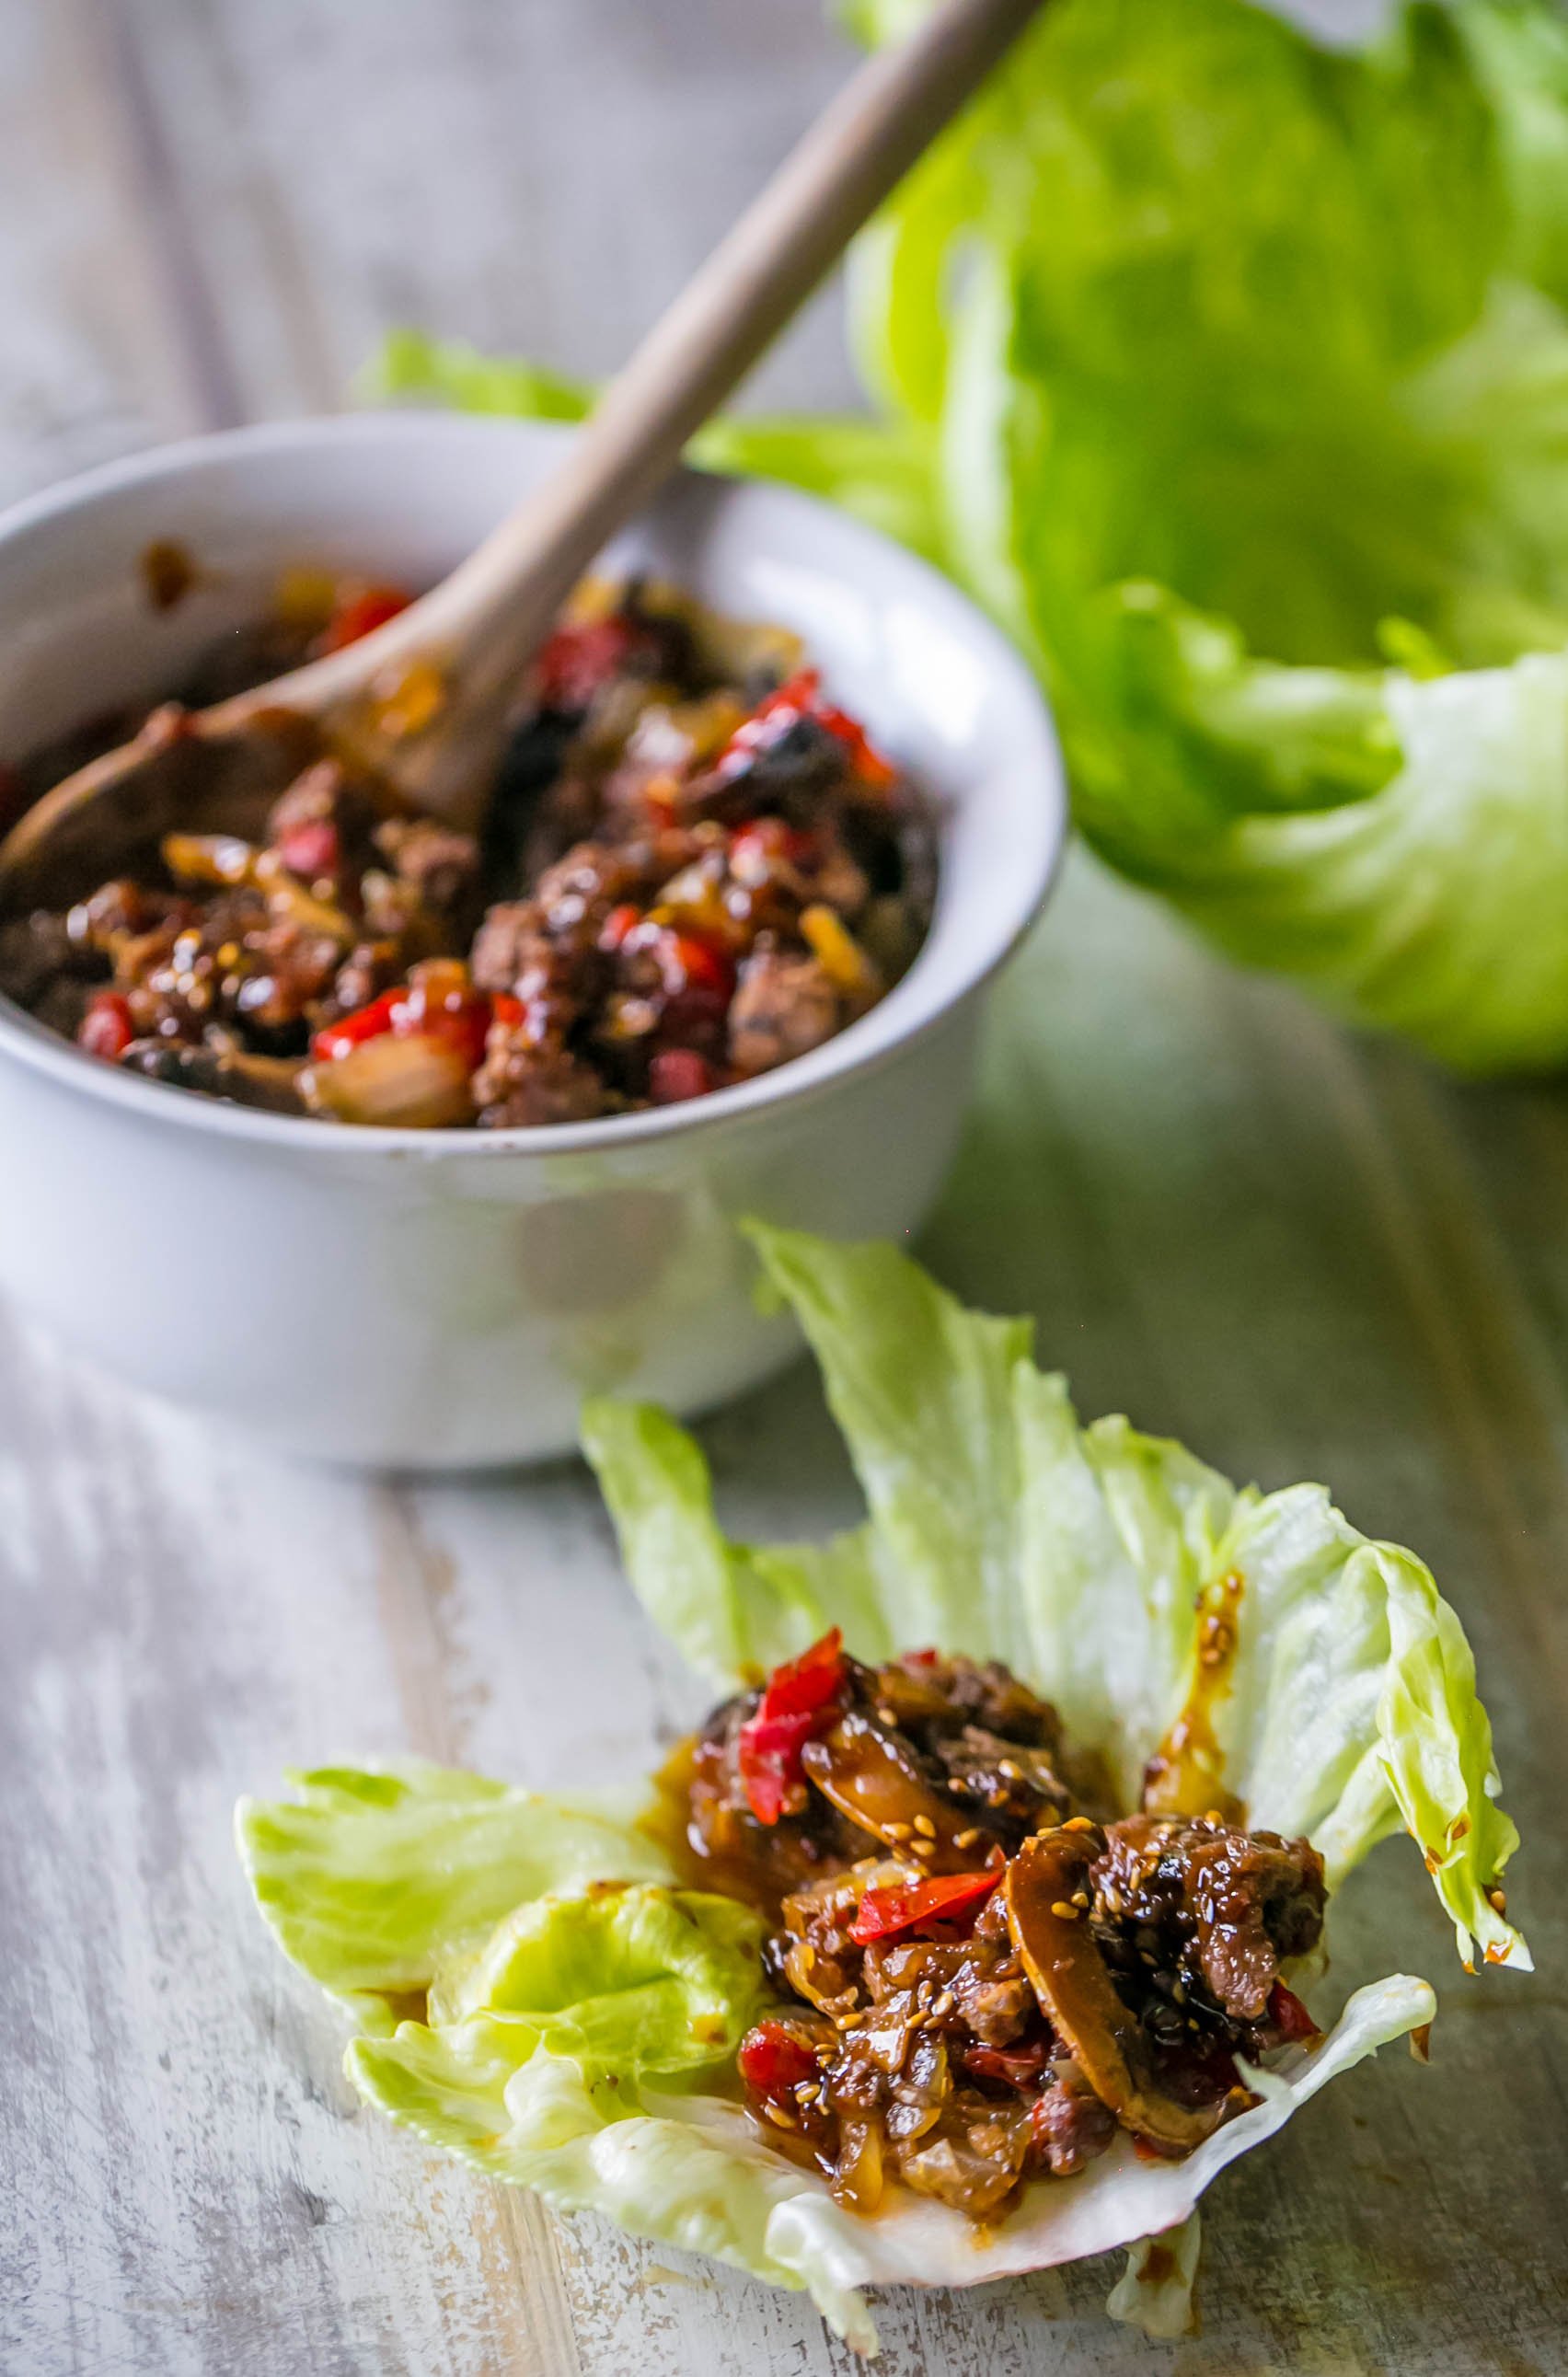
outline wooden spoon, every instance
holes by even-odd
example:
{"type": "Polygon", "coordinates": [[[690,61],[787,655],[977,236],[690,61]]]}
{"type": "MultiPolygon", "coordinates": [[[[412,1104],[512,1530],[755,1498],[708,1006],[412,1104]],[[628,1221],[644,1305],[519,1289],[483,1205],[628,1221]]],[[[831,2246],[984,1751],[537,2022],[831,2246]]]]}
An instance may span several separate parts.
{"type": "Polygon", "coordinates": [[[0,910],[66,901],[174,828],[257,835],[270,802],[321,741],[373,770],[409,806],[467,828],[478,821],[497,770],[521,668],[548,630],[563,600],[607,539],[652,497],[697,429],[731,392],[868,218],[1043,5],[1043,0],[944,0],[905,44],[870,58],[850,80],[635,352],[557,470],[441,584],[363,640],[197,715],[162,712],[134,740],[66,779],[20,819],[0,845],[0,910]]]}

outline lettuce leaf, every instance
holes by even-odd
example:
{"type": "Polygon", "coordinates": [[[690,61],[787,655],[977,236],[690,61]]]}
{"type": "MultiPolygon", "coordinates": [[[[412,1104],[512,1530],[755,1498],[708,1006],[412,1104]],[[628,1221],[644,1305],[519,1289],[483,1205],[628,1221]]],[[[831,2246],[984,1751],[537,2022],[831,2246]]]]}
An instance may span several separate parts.
{"type": "MultiPolygon", "coordinates": [[[[842,1246],[753,1225],[768,1284],[793,1307],[815,1351],[868,1505],[865,1524],[823,1544],[748,1547],[725,1540],[698,1446],[661,1412],[601,1399],[585,1407],[584,1433],[643,1607],[698,1668],[724,1686],[772,1666],[836,1622],[867,1659],[925,1643],[1005,1661],[1058,1703],[1071,1741],[1102,1753],[1131,1806],[1159,1751],[1186,1807],[1236,1795],[1255,1825],[1312,1835],[1335,1887],[1380,1838],[1403,1827],[1416,1837],[1466,1958],[1528,1965],[1497,1884],[1517,1836],[1499,1807],[1490,1730],[1463,1630],[1414,1555],[1359,1536],[1317,1487],[1242,1492],[1180,1448],[1111,1418],[1080,1428],[1063,1381],[1035,1368],[1029,1323],[967,1311],[891,1246],[842,1246]]],[[[240,1805],[239,1845],[259,1905],[287,1954],[357,2016],[348,2076],[388,2116],[493,2176],[535,2188],[558,2209],[604,2212],[636,2233],[711,2255],[810,2297],[857,2349],[875,2346],[860,2288],[887,2282],[965,2285],[1128,2246],[1133,2254],[1110,2309],[1159,2335],[1178,2333],[1186,2316],[1202,2190],[1336,2074],[1433,2017],[1428,1983],[1399,1974],[1357,1989],[1324,2038],[1248,2076],[1260,2101],[1181,2163],[1143,2161],[1126,2137],[1071,2182],[1037,2181],[984,2242],[952,2208],[899,2191],[869,2223],[844,2213],[820,2179],[769,2147],[737,2101],[734,2054],[765,1997],[759,1918],[733,1900],[681,1888],[633,1801],[553,1797],[426,1766],[319,1769],[297,1778],[296,1800],[240,1805]]]]}
{"type": "MultiPolygon", "coordinates": [[[[1537,0],[1408,7],[1366,53],[1332,53],[1240,0],[1069,0],[1014,56],[973,124],[913,179],[879,228],[880,281],[856,283],[866,356],[914,272],[948,328],[919,388],[881,368],[878,392],[924,426],[935,409],[951,561],[1032,651],[1058,700],[1082,827],[1111,862],[1175,902],[1236,958],[1291,974],[1348,1017],[1400,1030],[1461,1070],[1555,1066],[1568,1055],[1568,962],[1557,922],[1568,887],[1568,758],[1562,699],[1568,618],[1568,29],[1537,0]]],[[[869,38],[891,39],[908,12],[897,0],[866,0],[858,18],[869,38]]]]}
{"type": "Polygon", "coordinates": [[[236,1841],[258,1905],[288,1956],[371,2027],[388,2028],[400,2003],[430,1989],[439,1968],[480,1947],[519,1902],[609,1879],[664,1881],[671,1878],[668,1861],[651,1837],[632,1828],[642,1797],[546,1797],[457,1771],[413,1761],[386,1769],[321,1768],[291,1775],[298,1798],[274,1804],[242,1798],[236,1812],[236,1841]]]}
{"type": "Polygon", "coordinates": [[[833,1623],[854,1654],[872,1661],[916,1643],[1003,1660],[1055,1702],[1070,1738],[1105,1755],[1127,1804],[1137,1804],[1146,1765],[1185,1716],[1214,1744],[1206,1778],[1241,1798],[1254,1825],[1313,1837],[1336,1885],[1386,1834],[1404,1828],[1419,1846],[1465,1959],[1528,1965],[1524,1940],[1490,1899],[1518,1835],[1499,1807],[1490,1732],[1461,1625],[1414,1554],[1359,1535],[1318,1486],[1239,1491],[1181,1448],[1111,1417],[1080,1429],[1062,1378],[1039,1372],[1030,1356],[1031,1324],[967,1311],[916,1263],[890,1245],[843,1245],[751,1224],[768,1283],[790,1303],[812,1348],[869,1509],[867,1525],[823,1546],[731,1547],[717,1530],[708,1469],[695,1442],[662,1413],[601,1397],[584,1405],[583,1440],[616,1525],[629,1580],[654,1621],[712,1680],[732,1684],[792,1654],[833,1623]]]}
{"type": "MultiPolygon", "coordinates": [[[[880,421],[719,424],[695,450],[719,466],[789,478],[844,503],[940,560],[997,614],[1038,667],[1057,704],[1082,828],[1105,858],[1175,904],[1234,958],[1289,974],[1347,1017],[1401,1032],[1459,1070],[1486,1073],[1560,1066],[1568,1056],[1568,21],[1550,0],[1411,0],[1365,50],[1330,50],[1248,0],[1059,0],[862,236],[849,271],[852,340],[880,421]]],[[[402,351],[400,385],[487,409],[557,410],[550,376],[426,348],[402,351]]],[[[852,23],[872,43],[903,35],[929,0],[854,0],[852,23]]]]}
{"type": "MultiPolygon", "coordinates": [[[[359,2093],[396,2122],[495,2179],[533,2188],[559,2211],[592,2210],[664,2245],[708,2255],[810,2298],[856,2350],[875,2351],[875,2330],[858,2289],[882,2283],[967,2285],[1131,2244],[1135,2248],[1113,2311],[1156,2334],[1180,2332],[1197,2252],[1196,2203],[1209,2180],[1339,2072],[1433,2016],[1429,1985],[1400,1976],[1356,1992],[1324,2041],[1250,2079],[1263,2100],[1179,2166],[1142,2162],[1125,2139],[1071,2186],[1039,2181],[980,2252],[964,2217],[927,2199],[903,2197],[868,2224],[842,2212],[820,2179],[768,2149],[744,2113],[730,2081],[736,2047],[763,2001],[760,1918],[732,1900],[650,1882],[545,1885],[552,1864],[573,1875],[583,1845],[580,1810],[448,1770],[413,1764],[398,1769],[329,1769],[299,1780],[303,1802],[241,1803],[241,1849],[260,1904],[291,1959],[339,1998],[352,1975],[364,2026],[346,2050],[345,2070],[359,2093]],[[469,1918],[485,1891],[494,1899],[521,1889],[529,1893],[477,1943],[469,1918]],[[1142,2240],[1184,2224],[1154,2275],[1142,2240]],[[538,1845],[520,1869],[517,1842],[533,1829],[538,1845]],[[461,1876],[449,1893],[443,1853],[454,1853],[461,1876]],[[395,1923],[364,1918],[395,1899],[395,1923]],[[406,2018],[406,2003],[427,1991],[422,2018],[406,2018]],[[468,1810],[469,1839],[451,1828],[458,1809],[468,1810]]],[[[640,1833],[594,1817],[604,1864],[623,1871],[658,1854],[640,1833]]]]}

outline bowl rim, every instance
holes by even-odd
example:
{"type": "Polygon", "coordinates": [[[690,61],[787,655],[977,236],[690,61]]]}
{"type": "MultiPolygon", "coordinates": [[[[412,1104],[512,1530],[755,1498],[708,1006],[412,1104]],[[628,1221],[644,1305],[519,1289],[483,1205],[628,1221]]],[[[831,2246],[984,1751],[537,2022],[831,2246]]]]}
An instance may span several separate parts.
{"type": "MultiPolygon", "coordinates": [[[[78,1093],[174,1126],[324,1159],[379,1152],[426,1161],[603,1153],[746,1122],[761,1113],[811,1101],[889,1063],[942,1025],[1005,963],[1043,908],[1063,860],[1070,825],[1064,770],[1049,703],[1018,651],[965,592],[924,559],[822,498],[777,482],[682,467],[671,479],[734,488],[832,523],[834,535],[904,573],[908,591],[924,604],[964,614],[968,633],[983,649],[987,675],[1010,680],[1033,721],[1037,743],[1034,813],[1021,801],[1010,824],[1012,897],[992,907],[971,901],[973,951],[940,996],[921,980],[930,936],[907,972],[878,1005],[819,1047],[770,1071],[688,1101],[575,1123],[516,1126],[475,1131],[363,1126],[266,1112],[193,1094],[94,1061],[0,992],[0,1051],[78,1093]]],[[[175,477],[210,461],[424,435],[562,444],[573,434],[571,424],[414,407],[256,424],[163,443],[78,473],[0,510],[0,546],[143,483],[175,477]]]]}

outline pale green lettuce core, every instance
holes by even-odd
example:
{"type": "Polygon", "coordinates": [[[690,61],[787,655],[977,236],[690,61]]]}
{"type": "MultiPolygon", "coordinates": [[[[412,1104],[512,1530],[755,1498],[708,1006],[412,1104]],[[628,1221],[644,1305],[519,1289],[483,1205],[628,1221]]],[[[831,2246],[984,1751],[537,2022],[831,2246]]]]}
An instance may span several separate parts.
{"type": "MultiPolygon", "coordinates": [[[[1205,1701],[1228,1789],[1258,1826],[1312,1835],[1335,1884],[1380,1837],[1403,1826],[1417,1836],[1466,1955],[1527,1965],[1523,1940],[1488,1899],[1516,1840],[1496,1804],[1490,1730],[1462,1629],[1413,1555],[1361,1538],[1311,1486],[1262,1498],[1119,1419],[1080,1429],[1062,1381],[1035,1368],[1028,1323],[966,1311],[899,1252],[754,1229],[768,1280],[801,1318],[866,1494],[867,1523],[826,1545],[732,1545],[717,1525],[707,1467],[692,1439],[658,1411],[601,1400],[586,1407],[585,1440],[616,1523],[632,1583],[650,1615],[711,1682],[724,1687],[798,1650],[834,1622],[868,1660],[927,1644],[1004,1660],[1059,1705],[1070,1740],[1102,1751],[1135,1806],[1144,1764],[1194,1690],[1203,1619],[1219,1607],[1235,1630],[1224,1690],[1205,1701]]],[[[860,2288],[892,2282],[964,2285],[1133,2246],[1111,2310],[1161,2335],[1184,2323],[1203,2187],[1337,2073],[1433,2016],[1427,1983],[1399,1975],[1356,1990],[1325,2038],[1254,2076],[1260,2102],[1181,2163],[1143,2162],[1125,2138],[1072,2181],[1039,2180],[984,2243],[952,2208],[900,2192],[870,2223],[842,2211],[820,2179],[770,2149],[736,2100],[734,2053],[764,2000],[759,1919],[731,1900],[679,1887],[661,1848],[634,1821],[640,1798],[539,1795],[425,1765],[386,1771],[325,1769],[299,1777],[295,1801],[241,1804],[240,1847],[259,1904],[288,1955],[356,2014],[349,2077],[393,2119],[493,2176],[535,2188],[557,2208],[606,2213],[631,2231],[801,2289],[858,2349],[875,2346],[860,2288]]]]}
{"type": "MultiPolygon", "coordinates": [[[[1568,24],[1551,0],[1463,0],[1406,6],[1365,51],[1331,51],[1246,0],[1058,0],[863,236],[850,265],[851,333],[878,422],[724,423],[704,433],[698,458],[809,485],[943,561],[1010,628],[1050,686],[1071,766],[1077,819],[1100,852],[1244,961],[1289,973],[1349,1017],[1398,1029],[1458,1068],[1480,1072],[1561,1065],[1568,1049],[1568,24]]],[[[389,385],[490,410],[560,412],[558,381],[405,339],[389,356],[389,385]]],[[[851,23],[871,43],[897,38],[928,0],[854,0],[851,23]]]]}
{"type": "Polygon", "coordinates": [[[429,1763],[411,1762],[391,1771],[326,1767],[293,1775],[298,1799],[278,1803],[243,1802],[239,1822],[243,1855],[260,1907],[287,1954],[367,2024],[386,2026],[389,2002],[428,1987],[436,1968],[479,1949],[519,1902],[604,1879],[666,1881],[668,1863],[651,1839],[630,1828],[642,1797],[550,1798],[429,1763]]]}

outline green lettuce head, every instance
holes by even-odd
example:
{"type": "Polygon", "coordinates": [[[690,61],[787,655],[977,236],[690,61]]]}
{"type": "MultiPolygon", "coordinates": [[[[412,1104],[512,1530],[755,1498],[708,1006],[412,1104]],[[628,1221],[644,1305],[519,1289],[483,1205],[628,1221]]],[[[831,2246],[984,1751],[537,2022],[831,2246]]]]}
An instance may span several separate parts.
{"type": "MultiPolygon", "coordinates": [[[[1043,21],[941,154],[910,178],[868,244],[855,292],[862,356],[874,387],[897,416],[927,423],[950,557],[1035,655],[1057,699],[1083,830],[1121,871],[1165,893],[1235,956],[1294,974],[1349,1016],[1395,1027],[1466,1070],[1558,1065],[1568,1053],[1568,328],[1562,308],[1568,222],[1568,26],[1545,0],[1482,0],[1406,7],[1371,50],[1335,54],[1242,0],[1071,0],[1043,21]]],[[[892,38],[910,15],[898,0],[867,0],[858,19],[870,39],[892,38]]]]}
{"type": "MultiPolygon", "coordinates": [[[[1331,51],[1247,0],[1058,0],[858,243],[850,271],[851,332],[880,422],[726,423],[705,434],[697,459],[808,484],[945,562],[1011,630],[1052,690],[1085,835],[1123,873],[1167,896],[1234,957],[1293,975],[1349,1018],[1398,1029],[1457,1069],[1481,1072],[1560,1066],[1568,1056],[1568,24],[1551,0],[1463,0],[1406,6],[1369,49],[1331,51]]],[[[558,381],[405,340],[389,356],[389,386],[502,411],[563,411],[558,381]]],[[[929,0],[853,0],[851,22],[872,43],[898,38],[929,0]]]]}
{"type": "MultiPolygon", "coordinates": [[[[1100,1753],[1134,1807],[1149,1758],[1182,1739],[1182,1716],[1203,1706],[1200,1808],[1219,1789],[1243,1801],[1253,1826],[1311,1835],[1334,1887],[1384,1834],[1406,1830],[1419,1847],[1466,1963],[1529,1964],[1498,1884],[1517,1836],[1497,1804],[1490,1733],[1460,1623],[1412,1554],[1360,1537],[1317,1487],[1240,1492],[1184,1451],[1111,1418],[1081,1429],[1061,1380],[1035,1368],[1027,1323],[967,1312],[901,1253],[755,1229],[765,1273],[805,1327],[868,1499],[865,1524],[825,1543],[766,1547],[731,1543],[717,1525],[707,1467],[694,1440],[656,1409],[600,1399],[585,1409],[584,1433],[642,1606],[706,1679],[729,1689],[838,1625],[851,1652],[870,1663],[923,1645],[1002,1660],[1059,1709],[1070,1741],[1100,1753]],[[1212,1655],[1218,1613],[1229,1650],[1217,1678],[1212,1655]]],[[[1126,2138],[1074,2179],[1040,2180],[981,2242],[964,2216],[931,2199],[895,2195],[870,2222],[841,2209],[820,2179],[770,2148],[737,2100],[735,2052],[764,1999],[759,1918],[731,1899],[681,1887],[631,1799],[537,1795],[425,1765],[389,1771],[328,1768],[298,1777],[295,1800],[240,1806],[239,1845],[260,1906],[286,1953],[355,2016],[346,2068],[362,2095],[425,2139],[566,2210],[596,2209],[635,2232],[808,2292],[840,2335],[875,2347],[861,2287],[889,2283],[966,2285],[1127,2246],[1132,2257],[1109,2308],[1159,2334],[1186,2324],[1202,2190],[1337,2073],[1432,2018],[1429,1984],[1399,1975],[1358,1989],[1324,2038],[1247,2076],[1258,2101],[1179,2163],[1141,2160],[1126,2138]]]]}

